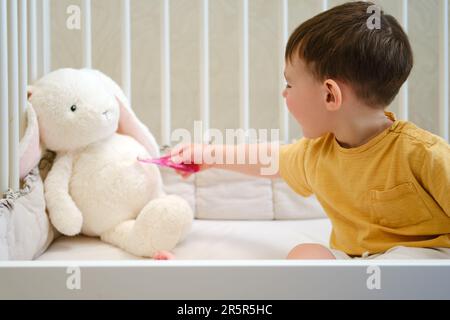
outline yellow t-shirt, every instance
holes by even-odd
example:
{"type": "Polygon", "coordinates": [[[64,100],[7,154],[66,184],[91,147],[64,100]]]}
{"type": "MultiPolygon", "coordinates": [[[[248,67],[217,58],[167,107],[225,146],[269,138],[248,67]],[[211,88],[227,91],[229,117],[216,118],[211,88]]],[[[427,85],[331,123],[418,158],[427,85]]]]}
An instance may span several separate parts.
{"type": "Polygon", "coordinates": [[[280,175],[289,184],[292,189],[301,195],[308,196],[314,193],[332,222],[331,247],[356,256],[366,252],[373,253],[383,252],[392,247],[399,245],[414,247],[450,247],[450,147],[443,139],[420,128],[409,122],[397,121],[392,113],[386,111],[386,115],[395,121],[390,127],[362,146],[347,149],[340,146],[332,133],[316,139],[301,139],[294,144],[282,146],[280,150],[280,175]]]}

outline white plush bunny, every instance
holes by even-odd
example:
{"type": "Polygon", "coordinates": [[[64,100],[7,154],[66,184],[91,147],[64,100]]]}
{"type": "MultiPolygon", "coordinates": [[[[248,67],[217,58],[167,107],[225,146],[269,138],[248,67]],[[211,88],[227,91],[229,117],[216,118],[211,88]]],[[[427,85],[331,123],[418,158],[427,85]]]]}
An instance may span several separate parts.
{"type": "Polygon", "coordinates": [[[160,171],[154,164],[143,164],[137,161],[137,157],[159,157],[159,149],[152,135],[133,113],[123,92],[115,82],[99,71],[87,69],[67,69],[57,70],[46,75],[29,88],[29,100],[37,115],[41,145],[57,154],[52,168],[45,180],[45,199],[51,222],[62,234],[70,236],[81,233],[90,236],[99,236],[104,241],[119,247],[135,255],[165,259],[171,254],[166,251],[172,250],[188,232],[192,223],[193,213],[187,202],[178,196],[164,194],[160,171]]]}

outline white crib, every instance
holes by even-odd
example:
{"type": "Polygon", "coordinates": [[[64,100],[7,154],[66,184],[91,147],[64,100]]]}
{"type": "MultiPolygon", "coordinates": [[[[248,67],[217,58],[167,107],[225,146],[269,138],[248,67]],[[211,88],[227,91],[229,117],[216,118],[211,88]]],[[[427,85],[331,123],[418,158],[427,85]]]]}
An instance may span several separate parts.
{"type": "MultiPolygon", "coordinates": [[[[95,239],[80,236],[72,238],[58,237],[42,255],[37,253],[35,261],[0,261],[0,299],[22,298],[103,299],[111,298],[142,299],[363,299],[416,298],[437,299],[450,297],[450,261],[326,261],[285,261],[284,257],[295,244],[306,242],[328,244],[331,225],[316,200],[297,197],[281,180],[253,179],[237,174],[225,174],[219,170],[200,174],[182,182],[170,171],[162,170],[167,192],[183,195],[197,211],[191,234],[173,251],[178,259],[173,261],[157,261],[140,259],[95,239]],[[255,196],[249,199],[238,195],[244,190],[254,190],[255,196]],[[227,191],[214,190],[214,183],[230,185],[227,191]],[[233,203],[233,212],[227,211],[233,203]]],[[[0,0],[0,192],[19,190],[19,142],[25,130],[26,85],[55,68],[52,32],[51,8],[65,6],[50,0],[0,0]]],[[[411,101],[424,92],[414,93],[421,83],[415,78],[405,85],[392,107],[399,117],[420,122],[448,140],[449,136],[448,0],[439,0],[434,7],[440,15],[432,19],[437,20],[438,58],[435,67],[438,91],[436,107],[431,120],[424,118],[411,101]]],[[[156,135],[161,146],[170,145],[175,103],[173,85],[177,80],[172,71],[171,46],[171,8],[180,4],[182,0],[159,0],[160,34],[160,116],[147,122],[149,127],[158,129],[156,135]]],[[[239,91],[238,126],[248,130],[252,122],[251,83],[252,66],[250,18],[259,19],[250,13],[255,7],[255,0],[238,0],[233,5],[239,21],[238,59],[239,91]]],[[[206,128],[211,127],[213,106],[212,102],[214,69],[212,65],[211,44],[212,5],[218,5],[211,0],[198,0],[199,33],[198,98],[200,105],[196,113],[206,128]]],[[[133,86],[132,35],[132,6],[144,5],[137,0],[116,0],[120,5],[120,72],[114,71],[128,97],[139,103],[143,98],[136,94],[139,85],[133,86]]],[[[278,79],[277,91],[282,88],[283,48],[290,30],[296,23],[292,10],[305,7],[307,12],[323,9],[344,1],[274,1],[266,2],[277,9],[277,49],[280,58],[275,69],[278,79]]],[[[92,7],[102,0],[81,0],[73,4],[66,2],[67,15],[81,13],[81,46],[78,55],[82,67],[96,67],[93,58],[93,22],[92,7]]],[[[283,143],[301,135],[289,116],[281,97],[271,99],[283,107],[276,110],[278,117],[274,126],[280,128],[283,143]]],[[[409,1],[375,1],[394,9],[407,30],[414,29],[419,8],[411,9],[409,1]]],[[[7,229],[0,214],[0,241],[7,229]]]]}

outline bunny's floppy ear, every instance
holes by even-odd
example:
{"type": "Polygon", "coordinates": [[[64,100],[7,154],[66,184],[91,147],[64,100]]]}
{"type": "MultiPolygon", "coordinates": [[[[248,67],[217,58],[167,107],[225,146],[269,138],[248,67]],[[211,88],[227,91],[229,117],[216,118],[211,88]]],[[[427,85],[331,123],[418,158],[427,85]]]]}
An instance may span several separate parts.
{"type": "Polygon", "coordinates": [[[131,109],[131,108],[126,106],[127,100],[125,102],[121,100],[118,96],[115,97],[119,103],[120,109],[120,116],[118,129],[117,133],[125,134],[131,136],[136,140],[142,144],[147,150],[152,158],[158,158],[160,154],[158,145],[154,137],[150,132],[146,126],[140,121],[131,109]]]}
{"type": "Polygon", "coordinates": [[[154,137],[147,127],[139,120],[131,108],[127,98],[120,87],[110,78],[98,70],[86,69],[82,69],[83,71],[90,72],[98,77],[112,95],[114,95],[120,106],[120,115],[118,129],[118,133],[130,136],[143,145],[149,153],[152,158],[159,157],[159,147],[154,137]]]}
{"type": "MultiPolygon", "coordinates": [[[[33,168],[37,166],[40,160],[42,152],[41,151],[39,131],[39,128],[36,114],[31,104],[28,101],[26,112],[26,120],[27,118],[26,129],[24,135],[19,144],[19,166],[20,178],[23,179],[33,168]]],[[[32,94],[33,87],[28,86],[28,100],[32,94]]]]}

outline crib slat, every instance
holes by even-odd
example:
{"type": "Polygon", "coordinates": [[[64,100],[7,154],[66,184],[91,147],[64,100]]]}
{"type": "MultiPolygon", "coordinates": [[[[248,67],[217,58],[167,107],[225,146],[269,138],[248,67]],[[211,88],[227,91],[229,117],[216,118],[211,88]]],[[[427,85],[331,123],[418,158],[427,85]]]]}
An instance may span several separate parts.
{"type": "MultiPolygon", "coordinates": [[[[202,20],[200,33],[201,37],[200,66],[201,69],[200,74],[200,89],[201,93],[200,96],[201,102],[200,113],[203,126],[206,133],[210,126],[210,89],[209,84],[210,80],[209,71],[209,0],[202,0],[202,20]]],[[[209,136],[205,138],[209,141],[209,136]]]]}
{"type": "Polygon", "coordinates": [[[7,191],[9,184],[9,129],[8,120],[9,114],[8,105],[8,57],[7,28],[7,0],[0,0],[0,80],[1,78],[0,85],[0,199],[5,191],[7,191]]]}
{"type": "Polygon", "coordinates": [[[19,190],[19,150],[18,146],[19,142],[19,118],[18,105],[19,101],[18,80],[18,19],[17,1],[8,1],[8,49],[8,80],[9,116],[9,188],[15,190],[19,190]]]}
{"type": "MultiPolygon", "coordinates": [[[[410,119],[409,118],[409,89],[408,81],[405,81],[400,91],[399,100],[400,104],[399,109],[399,119],[406,120],[410,119]]],[[[405,33],[408,33],[408,0],[402,0],[402,10],[401,12],[402,16],[401,23],[405,33]]]]}
{"type": "Polygon", "coordinates": [[[42,71],[43,75],[48,73],[51,69],[51,46],[50,25],[51,21],[50,12],[50,5],[49,0],[42,0],[42,71]]]}
{"type": "Polygon", "coordinates": [[[131,60],[131,32],[130,9],[130,0],[121,0],[122,22],[122,43],[121,47],[122,53],[122,87],[125,94],[128,98],[131,106],[131,60]]]}
{"type": "Polygon", "coordinates": [[[92,68],[92,44],[91,21],[91,0],[83,0],[82,5],[82,31],[81,29],[82,35],[83,55],[83,59],[82,63],[85,68],[92,68]]]}
{"type": "Polygon", "coordinates": [[[248,0],[242,0],[241,9],[240,8],[241,18],[241,37],[240,54],[241,88],[240,118],[240,127],[246,131],[249,129],[249,9],[248,0]]]}
{"type": "Polygon", "coordinates": [[[322,11],[324,11],[328,10],[329,4],[328,5],[328,0],[322,0],[322,11]]]}
{"type": "Polygon", "coordinates": [[[449,141],[449,67],[449,35],[448,30],[449,26],[448,15],[448,0],[442,0],[440,3],[440,38],[439,42],[440,48],[439,52],[440,56],[439,79],[439,90],[440,94],[439,113],[439,132],[442,137],[448,141],[449,141]]]}
{"type": "Polygon", "coordinates": [[[289,143],[289,114],[286,103],[285,99],[282,95],[286,87],[286,81],[284,75],[284,69],[285,65],[284,52],[288,39],[288,25],[289,21],[288,16],[288,0],[283,0],[280,2],[281,8],[280,12],[281,14],[280,18],[281,24],[280,37],[281,41],[280,48],[281,48],[280,55],[280,90],[279,88],[280,96],[280,113],[280,123],[279,123],[281,135],[281,140],[285,143],[289,143]]]}
{"type": "Polygon", "coordinates": [[[26,125],[26,117],[27,95],[27,70],[28,66],[27,57],[27,0],[20,0],[19,7],[19,73],[20,71],[19,80],[19,127],[20,137],[22,137],[24,133],[26,125]]]}
{"type": "Polygon", "coordinates": [[[28,17],[29,21],[29,56],[30,54],[28,67],[29,79],[28,78],[29,83],[33,83],[38,77],[37,41],[37,19],[36,0],[28,0],[29,9],[29,13],[28,17]]]}
{"type": "Polygon", "coordinates": [[[170,77],[171,67],[170,40],[170,0],[163,0],[161,6],[161,64],[162,68],[161,79],[161,101],[162,99],[161,108],[162,106],[161,115],[161,137],[162,145],[170,145],[171,121],[171,81],[170,77]]]}

